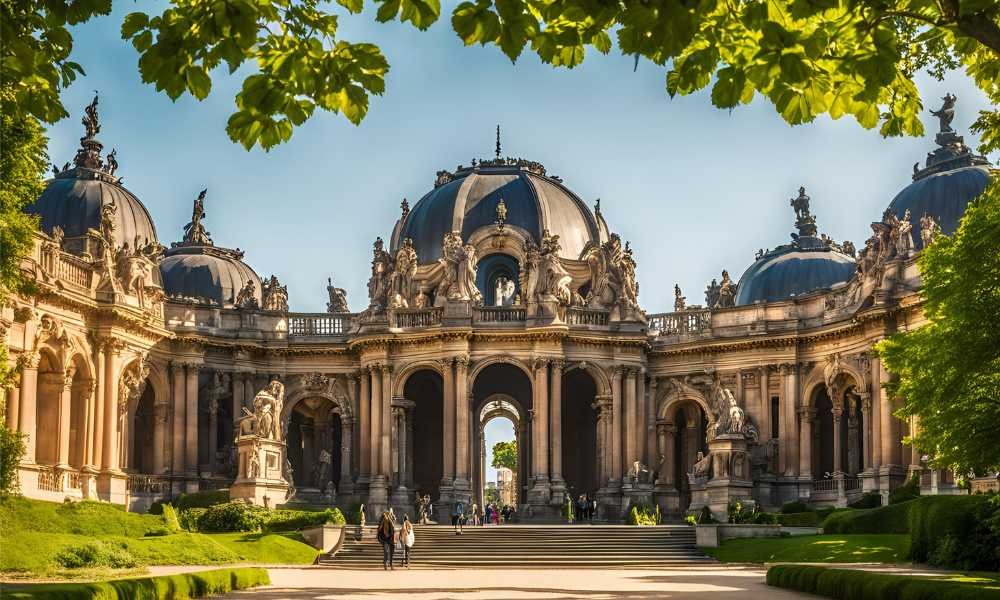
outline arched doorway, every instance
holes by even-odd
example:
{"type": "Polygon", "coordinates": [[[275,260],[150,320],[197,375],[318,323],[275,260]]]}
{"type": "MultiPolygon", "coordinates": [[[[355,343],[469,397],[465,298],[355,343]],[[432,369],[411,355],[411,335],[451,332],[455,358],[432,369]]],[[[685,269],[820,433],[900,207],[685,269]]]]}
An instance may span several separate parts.
{"type": "Polygon", "coordinates": [[[478,451],[476,455],[478,462],[473,471],[474,484],[476,492],[475,497],[480,506],[484,506],[489,500],[487,492],[491,482],[495,487],[496,496],[502,504],[519,504],[520,474],[521,465],[522,413],[513,398],[504,394],[496,394],[483,403],[476,420],[479,425],[474,435],[478,451]],[[513,464],[506,476],[502,469],[494,468],[492,457],[496,449],[496,442],[513,442],[515,451],[513,464]],[[490,477],[494,472],[497,477],[490,477]]]}
{"type": "MultiPolygon", "coordinates": [[[[692,471],[700,453],[704,454],[708,453],[707,438],[708,418],[702,403],[690,397],[682,397],[667,403],[657,425],[657,441],[660,457],[658,458],[657,487],[665,490],[668,497],[676,494],[677,502],[676,509],[682,513],[689,507],[691,500],[690,485],[687,474],[692,471]]],[[[671,503],[666,507],[671,510],[675,508],[671,503]]]]}
{"type": "Polygon", "coordinates": [[[56,357],[47,351],[41,351],[38,369],[38,377],[36,401],[36,430],[28,433],[35,438],[35,463],[42,465],[56,465],[59,460],[60,407],[65,381],[65,376],[56,357]]]}
{"type": "Polygon", "coordinates": [[[592,376],[583,369],[574,369],[562,375],[561,398],[562,473],[568,492],[575,498],[584,493],[593,499],[601,485],[597,451],[598,443],[597,438],[599,410],[595,403],[597,388],[592,376]]]}
{"type": "Polygon", "coordinates": [[[340,487],[342,449],[342,421],[339,407],[329,399],[321,397],[306,397],[295,403],[290,410],[286,427],[287,457],[291,465],[293,481],[298,495],[308,498],[310,494],[330,494],[340,487]]]}
{"type": "Polygon", "coordinates": [[[410,374],[404,385],[404,397],[413,403],[412,414],[412,457],[404,468],[412,470],[407,478],[411,486],[410,491],[421,496],[428,495],[433,502],[440,497],[440,485],[444,475],[443,424],[444,387],[442,375],[432,369],[422,369],[410,374]]]}
{"type": "MultiPolygon", "coordinates": [[[[482,490],[485,485],[485,469],[481,458],[484,444],[484,427],[489,420],[501,416],[508,418],[515,427],[517,447],[517,472],[513,478],[517,487],[515,495],[517,504],[527,503],[527,489],[529,482],[531,454],[530,449],[531,432],[526,417],[531,409],[531,382],[525,372],[517,366],[507,363],[494,363],[486,366],[476,374],[473,389],[472,414],[458,417],[472,419],[472,447],[478,450],[473,455],[473,490],[482,490]]],[[[477,494],[477,501],[481,502],[483,498],[477,494]]]]}
{"type": "Polygon", "coordinates": [[[520,291],[519,286],[519,266],[517,260],[508,255],[499,253],[485,256],[479,260],[477,270],[477,286],[482,293],[485,306],[508,306],[513,305],[520,291]]]}
{"type": "Polygon", "coordinates": [[[140,397],[133,414],[131,436],[132,440],[131,451],[127,464],[127,469],[132,472],[148,474],[155,473],[154,462],[155,394],[151,386],[147,384],[140,397]]]}

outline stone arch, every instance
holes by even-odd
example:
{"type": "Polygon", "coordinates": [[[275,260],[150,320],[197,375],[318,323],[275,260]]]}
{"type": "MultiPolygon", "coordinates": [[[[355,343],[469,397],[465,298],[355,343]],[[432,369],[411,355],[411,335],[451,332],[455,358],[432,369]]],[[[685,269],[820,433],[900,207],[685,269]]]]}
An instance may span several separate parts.
{"type": "MultiPolygon", "coordinates": [[[[804,406],[813,407],[813,402],[818,388],[825,387],[826,384],[822,369],[818,368],[814,368],[805,381],[802,388],[802,397],[804,406]]],[[[844,365],[837,373],[835,379],[839,392],[846,391],[849,387],[853,387],[859,390],[863,389],[864,380],[860,373],[857,369],[844,365]]]]}
{"type": "Polygon", "coordinates": [[[443,370],[442,366],[438,360],[430,359],[408,363],[402,367],[393,379],[393,397],[403,397],[406,383],[410,376],[419,371],[424,370],[430,370],[435,372],[443,377],[443,370]]]}
{"type": "Polygon", "coordinates": [[[605,370],[595,363],[586,361],[581,361],[568,364],[563,370],[563,375],[568,375],[572,370],[580,369],[585,371],[590,374],[597,388],[597,396],[610,396],[612,392],[610,380],[605,370]]]}
{"type": "Polygon", "coordinates": [[[474,361],[468,375],[468,380],[470,389],[481,372],[487,367],[494,364],[509,364],[521,370],[530,381],[534,382],[534,375],[527,363],[520,359],[508,354],[495,354],[474,361]]]}
{"type": "Polygon", "coordinates": [[[38,353],[38,373],[37,377],[35,430],[25,432],[33,438],[35,451],[34,462],[46,465],[56,465],[59,460],[60,429],[62,422],[60,413],[63,392],[67,371],[64,360],[64,353],[46,343],[35,346],[38,353]]]}
{"type": "Polygon", "coordinates": [[[692,387],[686,384],[679,383],[672,389],[668,389],[663,392],[657,402],[657,420],[672,422],[672,418],[684,402],[688,401],[693,402],[701,408],[710,424],[714,421],[714,415],[704,395],[692,387]]]}

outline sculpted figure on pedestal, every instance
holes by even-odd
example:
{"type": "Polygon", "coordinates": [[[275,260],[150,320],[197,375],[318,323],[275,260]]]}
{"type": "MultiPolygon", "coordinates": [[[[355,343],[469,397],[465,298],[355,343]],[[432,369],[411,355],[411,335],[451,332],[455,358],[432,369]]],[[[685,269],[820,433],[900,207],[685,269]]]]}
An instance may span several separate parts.
{"type": "Polygon", "coordinates": [[[569,287],[572,278],[563,266],[558,254],[561,248],[558,235],[552,235],[545,229],[542,236],[542,243],[539,255],[539,267],[537,292],[540,300],[550,301],[555,298],[561,306],[568,306],[572,299],[572,293],[569,287]]]}
{"type": "Polygon", "coordinates": [[[620,236],[611,233],[609,240],[599,246],[591,246],[585,258],[590,269],[590,279],[591,287],[586,299],[587,305],[592,308],[609,309],[616,305],[628,309],[637,308],[638,283],[635,278],[635,262],[628,244],[622,249],[620,236]]]}
{"type": "Polygon", "coordinates": [[[327,290],[328,294],[327,313],[345,313],[349,312],[347,300],[346,291],[342,288],[334,287],[332,283],[332,278],[328,277],[328,283],[327,290]]]}
{"type": "Polygon", "coordinates": [[[256,421],[256,435],[268,439],[282,441],[284,437],[279,420],[284,400],[284,385],[279,381],[273,380],[266,387],[256,394],[253,402],[254,410],[253,415],[256,421]]]}
{"type": "Polygon", "coordinates": [[[717,302],[713,307],[720,308],[726,308],[735,306],[735,297],[738,285],[732,282],[727,270],[722,270],[722,279],[719,285],[717,302]]]}
{"type": "Polygon", "coordinates": [[[685,310],[686,304],[686,298],[682,294],[681,289],[678,284],[675,284],[674,294],[675,293],[674,311],[679,312],[685,310]]]}
{"type": "Polygon", "coordinates": [[[945,97],[942,98],[943,104],[941,108],[935,111],[931,111],[931,114],[939,119],[939,129],[940,133],[949,133],[954,131],[951,126],[955,112],[955,105],[958,97],[948,92],[945,97]]]}
{"type": "Polygon", "coordinates": [[[378,237],[373,245],[373,255],[371,271],[371,276],[368,283],[369,296],[370,300],[369,312],[373,314],[383,313],[386,309],[388,304],[389,282],[389,276],[392,271],[392,259],[389,253],[385,251],[382,238],[378,237]]]}
{"type": "Polygon", "coordinates": [[[929,213],[925,212],[920,220],[920,232],[923,248],[925,248],[931,244],[940,232],[940,227],[937,222],[929,213]]]}
{"type": "Polygon", "coordinates": [[[288,312],[288,299],[287,286],[282,286],[276,276],[272,275],[269,279],[265,280],[262,284],[262,310],[288,312]]]}
{"type": "Polygon", "coordinates": [[[482,296],[476,285],[476,276],[477,262],[476,249],[473,245],[469,244],[463,246],[461,236],[457,230],[444,235],[442,250],[442,256],[438,261],[442,269],[442,277],[435,292],[435,302],[438,306],[443,305],[445,300],[456,301],[470,301],[479,305],[482,301],[482,296]]]}
{"type": "Polygon", "coordinates": [[[213,241],[201,221],[205,217],[204,204],[207,188],[200,192],[198,196],[194,201],[192,216],[192,220],[184,226],[184,231],[183,244],[213,245],[213,241]]]}
{"type": "Polygon", "coordinates": [[[235,303],[238,308],[253,309],[257,309],[259,305],[255,295],[255,286],[252,280],[248,280],[238,293],[236,298],[235,303]]]}
{"type": "Polygon", "coordinates": [[[906,209],[903,217],[898,223],[896,253],[900,258],[904,258],[908,257],[912,250],[913,246],[912,230],[913,226],[909,209],[906,209]]]}
{"type": "Polygon", "coordinates": [[[706,287],[705,294],[706,306],[709,308],[715,308],[719,301],[720,287],[717,280],[713,278],[710,284],[706,287]]]}
{"type": "Polygon", "coordinates": [[[711,438],[723,435],[736,434],[741,435],[748,440],[756,442],[759,436],[756,428],[746,415],[743,409],[739,407],[735,398],[731,391],[723,386],[717,378],[711,392],[711,404],[715,419],[715,424],[710,433],[711,438]]]}
{"type": "Polygon", "coordinates": [[[705,454],[699,450],[696,461],[692,467],[692,471],[688,474],[689,482],[694,483],[698,480],[708,480],[712,475],[712,458],[711,453],[705,454]]]}
{"type": "Polygon", "coordinates": [[[408,308],[412,296],[413,278],[416,273],[418,264],[418,257],[411,238],[405,238],[400,248],[396,253],[394,269],[390,277],[390,289],[391,293],[390,308],[408,308]]]}

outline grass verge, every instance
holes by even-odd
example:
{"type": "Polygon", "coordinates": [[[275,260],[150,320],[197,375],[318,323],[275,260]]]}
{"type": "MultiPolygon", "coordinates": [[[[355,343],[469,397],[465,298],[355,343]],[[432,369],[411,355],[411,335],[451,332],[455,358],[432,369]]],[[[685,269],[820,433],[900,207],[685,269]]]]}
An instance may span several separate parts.
{"type": "Polygon", "coordinates": [[[1000,581],[995,573],[982,575],[976,574],[943,573],[939,575],[899,575],[857,570],[801,565],[775,565],[768,570],[766,580],[768,585],[841,600],[1000,600],[1000,581]]]}
{"type": "Polygon", "coordinates": [[[745,562],[749,563],[784,562],[896,563],[905,562],[908,553],[910,540],[908,535],[890,534],[847,534],[843,535],[816,535],[773,538],[746,538],[725,540],[719,548],[699,548],[705,553],[723,562],[745,562]]]}
{"type": "Polygon", "coordinates": [[[113,580],[100,582],[4,585],[3,598],[42,600],[174,600],[194,598],[270,584],[267,570],[260,568],[237,568],[233,569],[222,569],[183,574],[113,580]]]}

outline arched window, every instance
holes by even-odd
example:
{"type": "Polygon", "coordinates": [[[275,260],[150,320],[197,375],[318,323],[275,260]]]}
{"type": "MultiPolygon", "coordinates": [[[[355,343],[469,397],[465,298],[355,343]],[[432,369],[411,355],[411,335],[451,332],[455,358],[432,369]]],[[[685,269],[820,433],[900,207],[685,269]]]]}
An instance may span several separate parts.
{"type": "Polygon", "coordinates": [[[513,257],[503,254],[493,254],[485,257],[478,262],[477,277],[477,286],[483,295],[485,306],[506,306],[513,305],[519,292],[519,264],[513,257]]]}

